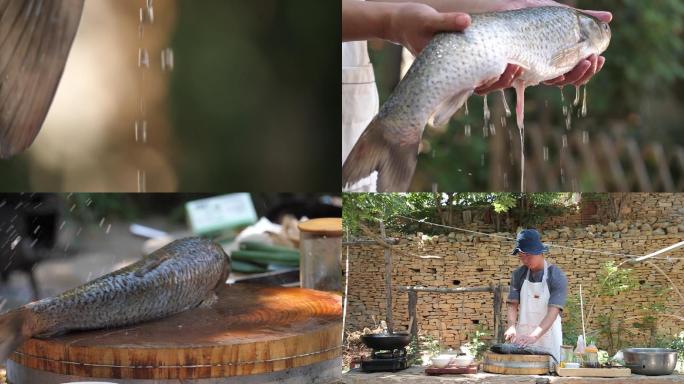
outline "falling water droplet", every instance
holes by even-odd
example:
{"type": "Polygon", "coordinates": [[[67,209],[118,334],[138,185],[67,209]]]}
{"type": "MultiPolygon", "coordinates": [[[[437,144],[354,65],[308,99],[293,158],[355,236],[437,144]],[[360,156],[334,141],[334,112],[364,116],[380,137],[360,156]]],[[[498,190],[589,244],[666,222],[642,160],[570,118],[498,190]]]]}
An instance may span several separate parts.
{"type": "Polygon", "coordinates": [[[573,106],[577,107],[579,105],[580,99],[581,89],[579,85],[575,85],[575,98],[573,102],[573,106]]]}
{"type": "Polygon", "coordinates": [[[466,124],[465,127],[465,136],[469,138],[470,136],[471,138],[471,128],[470,124],[466,124]]]}
{"type": "Polygon", "coordinates": [[[566,134],[565,133],[562,137],[562,146],[563,148],[567,148],[568,144],[568,139],[566,134]]]}
{"type": "Polygon", "coordinates": [[[508,173],[504,172],[503,177],[504,186],[504,190],[507,190],[508,188],[508,181],[507,174],[508,173]]]}
{"type": "Polygon", "coordinates": [[[464,105],[465,103],[465,108],[464,113],[466,117],[469,115],[468,100],[467,98],[465,102],[464,105]]]}
{"type": "Polygon", "coordinates": [[[565,118],[566,130],[569,131],[571,130],[572,117],[572,113],[567,113],[565,116],[565,118]]]}
{"type": "Polygon", "coordinates": [[[99,224],[99,226],[101,229],[104,224],[105,220],[104,216],[100,221],[99,224]]]}
{"type": "Polygon", "coordinates": [[[496,128],[494,123],[490,123],[489,128],[490,134],[493,135],[491,136],[496,135],[496,128]]]}
{"type": "Polygon", "coordinates": [[[510,117],[511,115],[511,111],[507,102],[505,92],[503,89],[499,92],[501,92],[501,96],[505,112],[506,117],[510,117]]]}
{"type": "Polygon", "coordinates": [[[139,169],[137,173],[138,179],[138,192],[142,193],[146,192],[146,171],[142,170],[139,169]]]}
{"type": "Polygon", "coordinates": [[[582,133],[582,141],[584,145],[588,144],[589,140],[589,136],[588,131],[584,130],[582,133]]]}
{"type": "Polygon", "coordinates": [[[70,212],[73,212],[76,207],[76,204],[73,204],[70,209],[70,212]]]}
{"type": "Polygon", "coordinates": [[[565,185],[565,179],[564,170],[561,166],[560,170],[561,180],[561,184],[564,185],[565,185]]]}
{"type": "Polygon", "coordinates": [[[36,227],[33,232],[33,234],[37,234],[40,229],[41,226],[39,225],[37,226],[36,227]]]}
{"type": "Polygon", "coordinates": [[[486,132],[490,119],[491,113],[490,115],[490,110],[488,106],[488,99],[487,95],[483,95],[483,117],[484,119],[483,130],[484,138],[488,136],[486,132]]]}
{"type": "Polygon", "coordinates": [[[14,250],[22,239],[22,237],[21,236],[17,236],[12,242],[10,245],[10,249],[13,250],[14,250]]]}
{"type": "Polygon", "coordinates": [[[564,117],[565,116],[568,114],[568,110],[566,105],[565,102],[563,90],[563,86],[559,87],[561,99],[561,103],[563,112],[564,117]]]}
{"type": "Polygon", "coordinates": [[[501,116],[501,126],[502,128],[506,128],[507,126],[507,119],[503,116],[501,116]]]}
{"type": "Polygon", "coordinates": [[[107,234],[109,234],[112,226],[111,224],[108,224],[106,229],[105,232],[107,234]]]}
{"type": "Polygon", "coordinates": [[[148,51],[144,48],[139,48],[139,56],[138,65],[141,69],[142,67],[146,68],[149,68],[150,64],[148,51]]]}
{"type": "Polygon", "coordinates": [[[174,53],[172,49],[171,48],[167,48],[162,50],[161,55],[161,61],[162,71],[173,71],[174,67],[174,53]]]}
{"type": "Polygon", "coordinates": [[[488,131],[489,131],[487,126],[486,124],[482,126],[483,133],[483,137],[486,138],[489,136],[488,131]]]}
{"type": "Polygon", "coordinates": [[[66,223],[66,221],[62,221],[62,222],[59,227],[59,231],[63,230],[64,227],[66,223]]]}
{"type": "Polygon", "coordinates": [[[544,161],[548,161],[549,159],[549,150],[548,146],[544,146],[543,149],[543,157],[544,161]]]}
{"type": "Polygon", "coordinates": [[[584,86],[583,94],[581,111],[582,117],[586,117],[587,113],[587,85],[584,86]]]}

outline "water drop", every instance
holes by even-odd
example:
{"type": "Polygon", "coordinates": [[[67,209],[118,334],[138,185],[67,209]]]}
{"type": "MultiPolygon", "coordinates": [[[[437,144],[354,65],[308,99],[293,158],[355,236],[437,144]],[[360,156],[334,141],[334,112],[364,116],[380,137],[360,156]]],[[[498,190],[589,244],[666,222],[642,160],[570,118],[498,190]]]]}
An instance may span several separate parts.
{"type": "Polygon", "coordinates": [[[566,130],[571,130],[572,114],[573,113],[567,113],[565,117],[566,130]]]}
{"type": "Polygon", "coordinates": [[[111,224],[108,224],[106,229],[105,232],[107,234],[109,234],[112,226],[111,224]]]}
{"type": "Polygon", "coordinates": [[[562,137],[562,146],[563,148],[567,148],[568,144],[568,139],[566,134],[565,133],[562,137]]]}
{"type": "Polygon", "coordinates": [[[506,128],[507,126],[507,119],[503,116],[501,116],[501,126],[502,128],[506,128]]]}
{"type": "Polygon", "coordinates": [[[488,131],[489,131],[487,126],[486,124],[482,126],[483,133],[483,137],[486,138],[489,136],[488,131]]]}
{"type": "Polygon", "coordinates": [[[33,234],[37,234],[40,229],[41,226],[39,225],[37,226],[36,227],[33,232],[33,234]]]}
{"type": "Polygon", "coordinates": [[[511,111],[507,102],[505,92],[503,89],[499,92],[501,92],[501,96],[505,112],[506,117],[510,117],[511,115],[511,111]]]}
{"type": "Polygon", "coordinates": [[[102,228],[103,225],[105,221],[105,220],[104,216],[100,221],[99,223],[99,227],[102,228]]]}
{"type": "Polygon", "coordinates": [[[582,141],[584,145],[588,144],[589,140],[589,136],[588,131],[584,130],[582,133],[582,141]]]}
{"type": "Polygon", "coordinates": [[[13,250],[14,250],[22,239],[22,237],[21,236],[17,236],[12,242],[10,245],[10,249],[13,250]]]}
{"type": "Polygon", "coordinates": [[[573,106],[577,107],[579,105],[580,99],[581,89],[579,85],[575,85],[575,98],[573,102],[573,106]]]}
{"type": "Polygon", "coordinates": [[[466,124],[465,127],[465,136],[469,138],[471,135],[471,128],[470,124],[466,124]]]}
{"type": "Polygon", "coordinates": [[[167,48],[162,50],[161,55],[161,61],[162,71],[173,71],[174,67],[174,53],[172,49],[171,48],[167,48]]]}
{"type": "Polygon", "coordinates": [[[564,170],[561,166],[560,170],[561,182],[562,185],[565,185],[565,179],[564,170]]]}
{"type": "Polygon", "coordinates": [[[468,100],[469,99],[466,99],[465,104],[465,108],[464,113],[466,117],[469,115],[468,100]]]}
{"type": "Polygon", "coordinates": [[[139,169],[137,172],[138,180],[138,193],[142,193],[146,192],[146,172],[142,170],[139,169]]]}
{"type": "MultiPolygon", "coordinates": [[[[490,115],[490,110],[488,106],[488,100],[487,95],[483,95],[483,119],[484,117],[483,131],[487,130],[490,119],[491,113],[490,115]]],[[[488,136],[485,131],[484,133],[484,137],[488,136]]]]}
{"type": "Polygon", "coordinates": [[[508,173],[504,172],[503,177],[504,186],[504,190],[507,190],[508,188],[508,181],[507,174],[508,173]]]}
{"type": "Polygon", "coordinates": [[[544,146],[543,149],[543,157],[544,161],[548,161],[549,159],[549,150],[548,146],[544,146]]]}
{"type": "Polygon", "coordinates": [[[146,68],[149,68],[150,64],[149,55],[148,51],[144,48],[139,48],[139,56],[138,65],[141,69],[142,67],[146,68]]]}
{"type": "Polygon", "coordinates": [[[59,231],[61,231],[64,227],[66,223],[66,221],[62,221],[62,222],[59,227],[59,231]]]}
{"type": "Polygon", "coordinates": [[[584,86],[583,94],[581,111],[582,117],[586,117],[587,113],[587,85],[584,86]]]}
{"type": "Polygon", "coordinates": [[[73,204],[70,209],[70,212],[73,212],[76,207],[76,204],[73,204]]]}
{"type": "Polygon", "coordinates": [[[491,135],[496,135],[496,129],[495,124],[491,123],[490,122],[489,129],[491,135]]]}

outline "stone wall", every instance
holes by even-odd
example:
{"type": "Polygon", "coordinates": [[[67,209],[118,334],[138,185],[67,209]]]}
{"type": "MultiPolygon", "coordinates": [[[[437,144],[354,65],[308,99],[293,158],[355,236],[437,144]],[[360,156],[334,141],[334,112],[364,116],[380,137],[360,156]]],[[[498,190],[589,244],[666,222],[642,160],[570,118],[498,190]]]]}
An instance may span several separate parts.
{"type": "MultiPolygon", "coordinates": [[[[456,232],[435,236],[427,231],[409,236],[396,235],[401,239],[397,247],[401,252],[393,252],[393,311],[396,328],[408,327],[407,294],[397,292],[397,286],[418,285],[433,287],[472,287],[496,284],[508,285],[511,273],[519,264],[518,258],[509,255],[514,242],[485,236],[456,232]]],[[[622,204],[620,221],[581,226],[575,214],[569,215],[573,228],[554,218],[557,227],[543,226],[542,237],[544,242],[568,247],[635,255],[643,255],[684,240],[684,194],[630,194],[622,204]]],[[[446,330],[441,339],[448,345],[455,347],[466,341],[479,324],[493,331],[493,308],[492,295],[480,293],[454,294],[432,294],[420,293],[418,297],[418,326],[422,331],[437,338],[441,322],[446,330]]],[[[351,331],[373,326],[372,315],[378,320],[385,318],[386,309],[383,248],[375,245],[349,246],[350,261],[347,329],[351,331]]],[[[640,307],[659,302],[666,304],[668,314],[684,310],[681,300],[673,291],[664,296],[658,290],[670,286],[665,278],[649,265],[642,263],[634,267],[634,276],[640,285],[628,295],[619,295],[596,305],[595,315],[588,319],[587,329],[597,329],[597,314],[612,312],[617,318],[635,322],[643,311],[640,307]]],[[[601,264],[609,260],[620,263],[624,258],[562,248],[552,247],[547,257],[550,262],[558,265],[568,275],[571,293],[577,294],[581,283],[584,292],[596,292],[597,273],[601,264]]],[[[684,251],[680,250],[670,254],[670,259],[661,258],[654,261],[684,294],[684,251]]],[[[669,317],[661,317],[658,322],[661,332],[673,334],[684,329],[684,323],[669,317]]],[[[598,216],[606,218],[607,203],[601,201],[598,216]]],[[[514,233],[502,233],[498,235],[514,238],[514,233]]]]}

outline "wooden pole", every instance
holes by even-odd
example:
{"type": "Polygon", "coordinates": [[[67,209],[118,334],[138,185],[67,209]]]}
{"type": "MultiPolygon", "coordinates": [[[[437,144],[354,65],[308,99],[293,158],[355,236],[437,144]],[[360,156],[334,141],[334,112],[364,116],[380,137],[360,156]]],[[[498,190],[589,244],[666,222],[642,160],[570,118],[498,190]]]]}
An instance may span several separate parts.
{"type": "Polygon", "coordinates": [[[418,293],[415,291],[408,291],[408,310],[409,318],[414,319],[410,327],[410,331],[412,338],[418,338],[418,327],[417,322],[418,324],[417,311],[417,299],[418,293]]]}
{"type": "MultiPolygon", "coordinates": [[[[384,248],[384,255],[386,270],[385,269],[386,299],[386,320],[388,329],[387,330],[389,334],[393,333],[394,326],[393,322],[392,313],[392,271],[391,250],[388,248],[384,248]]],[[[382,239],[386,238],[384,223],[383,221],[380,221],[380,229],[382,239]]]]}

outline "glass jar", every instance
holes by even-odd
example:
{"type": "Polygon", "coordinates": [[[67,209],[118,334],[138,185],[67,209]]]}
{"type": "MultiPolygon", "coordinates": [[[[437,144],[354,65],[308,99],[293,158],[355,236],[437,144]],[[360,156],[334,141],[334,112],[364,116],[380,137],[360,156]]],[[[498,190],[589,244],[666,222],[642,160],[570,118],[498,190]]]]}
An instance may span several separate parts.
{"type": "Polygon", "coordinates": [[[571,345],[562,345],[561,348],[561,352],[560,356],[561,358],[560,363],[559,363],[561,368],[565,368],[566,363],[571,363],[575,361],[574,357],[573,346],[571,345]]]}
{"type": "Polygon", "coordinates": [[[589,368],[599,368],[598,354],[598,350],[595,346],[591,345],[590,345],[586,347],[584,355],[584,367],[589,368]]]}
{"type": "Polygon", "coordinates": [[[299,224],[300,234],[300,283],[302,288],[340,292],[342,291],[342,269],[341,265],[342,247],[342,229],[341,218],[323,218],[309,220],[299,224]]]}

